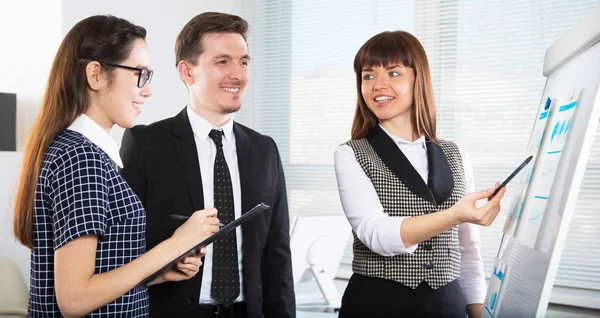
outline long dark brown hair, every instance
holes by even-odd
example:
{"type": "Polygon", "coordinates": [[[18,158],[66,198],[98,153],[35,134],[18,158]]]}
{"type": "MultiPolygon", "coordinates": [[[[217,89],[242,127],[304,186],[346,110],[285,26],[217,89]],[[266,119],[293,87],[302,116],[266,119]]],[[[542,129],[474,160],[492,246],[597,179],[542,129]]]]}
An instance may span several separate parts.
{"type": "MultiPolygon", "coordinates": [[[[37,184],[46,150],[52,141],[73,122],[76,118],[87,110],[89,103],[88,85],[86,74],[86,66],[91,61],[101,61],[118,64],[127,58],[133,46],[134,40],[146,38],[146,31],[143,27],[137,26],[126,20],[112,16],[93,16],[80,21],[67,33],[58,50],[52,65],[46,89],[40,111],[28,136],[25,148],[20,180],[17,190],[15,205],[13,230],[16,237],[21,243],[29,248],[33,248],[33,218],[37,184]]],[[[109,81],[114,68],[103,64],[103,69],[107,72],[109,81]]]]}
{"type": "Polygon", "coordinates": [[[423,135],[428,139],[437,143],[438,139],[436,133],[436,113],[429,65],[427,56],[423,47],[416,37],[407,32],[401,31],[387,31],[378,34],[369,39],[358,51],[354,60],[354,70],[356,74],[357,102],[351,133],[351,139],[359,139],[368,136],[375,128],[378,123],[378,118],[369,109],[361,93],[362,79],[362,70],[366,67],[381,66],[385,67],[390,65],[397,64],[412,68],[415,76],[413,97],[412,126],[418,136],[423,135]]]}

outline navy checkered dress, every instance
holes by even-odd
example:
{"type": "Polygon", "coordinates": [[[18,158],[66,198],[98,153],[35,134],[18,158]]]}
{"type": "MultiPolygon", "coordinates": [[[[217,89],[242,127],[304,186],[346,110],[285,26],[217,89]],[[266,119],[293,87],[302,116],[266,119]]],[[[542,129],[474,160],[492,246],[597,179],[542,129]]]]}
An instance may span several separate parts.
{"type": "MultiPolygon", "coordinates": [[[[140,200],[124,180],[113,167],[107,154],[80,133],[66,129],[51,144],[46,152],[37,185],[34,212],[34,245],[31,258],[31,282],[29,308],[29,317],[61,316],[55,295],[54,274],[54,251],[72,240],[85,235],[98,235],[98,241],[95,264],[95,274],[104,273],[124,265],[145,253],[145,233],[146,215],[140,200]]],[[[146,286],[137,286],[113,302],[90,313],[87,317],[139,317],[148,315],[148,295],[146,286]]]]}

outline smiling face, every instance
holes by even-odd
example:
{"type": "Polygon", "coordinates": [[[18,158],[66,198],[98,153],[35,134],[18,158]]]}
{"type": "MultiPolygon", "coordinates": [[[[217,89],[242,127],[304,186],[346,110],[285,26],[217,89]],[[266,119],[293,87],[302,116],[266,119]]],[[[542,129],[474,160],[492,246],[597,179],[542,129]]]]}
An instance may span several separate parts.
{"type": "Polygon", "coordinates": [[[436,128],[436,109],[433,94],[431,78],[427,56],[422,45],[412,34],[402,31],[384,31],[370,38],[358,51],[354,60],[354,69],[356,77],[357,101],[354,120],[352,126],[352,138],[357,139],[366,137],[374,130],[378,123],[382,124],[386,129],[393,127],[397,134],[408,140],[412,140],[422,135],[433,141],[437,141],[436,128]]]}
{"type": "Polygon", "coordinates": [[[201,112],[208,112],[218,115],[229,114],[240,110],[242,96],[248,80],[248,69],[250,60],[245,39],[238,33],[208,33],[203,40],[204,52],[197,57],[196,65],[190,65],[191,80],[188,84],[193,104],[201,108],[201,112]]]}
{"type": "MultiPolygon", "coordinates": [[[[104,75],[104,80],[90,84],[95,88],[92,93],[92,102],[86,114],[89,116],[107,131],[115,124],[124,128],[134,127],[137,116],[141,113],[145,98],[152,96],[149,82],[142,88],[137,87],[139,71],[118,67],[114,67],[110,75],[110,80],[104,75]]],[[[150,62],[149,51],[145,40],[139,39],[133,43],[131,51],[128,57],[117,64],[136,68],[150,68],[150,62]]]]}
{"type": "Polygon", "coordinates": [[[395,65],[366,67],[362,69],[361,76],[362,80],[361,87],[361,94],[368,108],[379,120],[382,124],[388,121],[395,120],[401,118],[409,120],[413,109],[413,100],[415,77],[413,69],[399,64],[393,64],[395,65]]]}

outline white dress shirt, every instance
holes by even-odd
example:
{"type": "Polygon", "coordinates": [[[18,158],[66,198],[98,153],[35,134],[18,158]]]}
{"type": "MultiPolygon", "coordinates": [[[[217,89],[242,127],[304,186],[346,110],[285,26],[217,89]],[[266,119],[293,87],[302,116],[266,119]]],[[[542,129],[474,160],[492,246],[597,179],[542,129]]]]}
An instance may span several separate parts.
{"type": "Polygon", "coordinates": [[[86,114],[82,114],[75,119],[75,120],[67,129],[80,133],[104,151],[109,157],[109,158],[117,164],[119,168],[123,168],[123,164],[119,152],[119,148],[114,140],[105,130],[88,116],[86,114]]]}
{"type": "MultiPolygon", "coordinates": [[[[335,168],[341,202],[347,218],[360,241],[374,252],[384,256],[391,256],[414,252],[418,245],[405,246],[400,235],[400,228],[403,221],[406,217],[391,217],[385,213],[373,184],[357,161],[353,151],[348,145],[342,145],[336,151],[334,156],[335,168]]],[[[486,286],[481,255],[479,249],[481,239],[478,226],[468,223],[464,223],[459,226],[459,241],[461,253],[461,273],[459,279],[459,283],[467,304],[483,303],[486,292],[486,286]]],[[[393,140],[422,178],[427,183],[429,173],[426,141],[423,135],[412,143],[390,134],[380,124],[380,126],[393,140]]],[[[466,189],[467,193],[475,191],[471,162],[465,151],[460,149],[465,173],[466,189]]]]}
{"type": "MultiPolygon", "coordinates": [[[[214,142],[209,136],[209,132],[213,129],[218,129],[224,131],[223,151],[230,172],[233,192],[234,210],[235,218],[241,217],[241,191],[238,162],[236,147],[235,135],[233,131],[233,119],[231,119],[222,127],[215,127],[196,113],[188,106],[186,109],[193,132],[197,149],[202,181],[204,204],[205,208],[210,208],[214,207],[213,179],[214,175],[214,163],[217,150],[214,142]]],[[[213,255],[213,245],[211,244],[206,247],[206,254],[204,260],[200,297],[199,303],[217,303],[211,296],[212,271],[213,255]]],[[[240,282],[240,294],[236,300],[238,302],[244,300],[243,288],[242,263],[242,232],[241,227],[236,227],[236,236],[238,256],[238,263],[240,282]]]]}

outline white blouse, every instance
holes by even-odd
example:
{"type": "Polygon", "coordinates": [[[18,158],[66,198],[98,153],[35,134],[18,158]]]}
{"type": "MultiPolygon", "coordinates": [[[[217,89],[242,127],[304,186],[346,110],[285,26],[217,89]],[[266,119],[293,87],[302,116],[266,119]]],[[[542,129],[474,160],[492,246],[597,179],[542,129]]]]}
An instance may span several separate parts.
{"type": "MultiPolygon", "coordinates": [[[[400,235],[400,228],[403,221],[406,217],[392,217],[385,213],[375,189],[371,181],[356,160],[353,150],[347,145],[342,145],[336,151],[334,157],[336,175],[341,202],[347,218],[360,241],[374,252],[384,256],[390,256],[414,252],[418,245],[405,246],[400,235]]],[[[459,283],[467,304],[483,303],[486,292],[486,285],[480,249],[481,240],[478,226],[470,223],[459,224],[459,242],[461,253],[461,273],[459,279],[459,283]]],[[[391,135],[380,125],[383,130],[391,137],[419,174],[426,183],[428,179],[428,163],[426,141],[423,135],[412,143],[401,138],[391,135]]],[[[466,189],[467,193],[475,191],[471,162],[465,151],[459,148],[465,172],[466,189]]]]}

